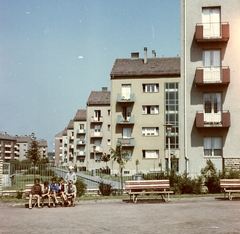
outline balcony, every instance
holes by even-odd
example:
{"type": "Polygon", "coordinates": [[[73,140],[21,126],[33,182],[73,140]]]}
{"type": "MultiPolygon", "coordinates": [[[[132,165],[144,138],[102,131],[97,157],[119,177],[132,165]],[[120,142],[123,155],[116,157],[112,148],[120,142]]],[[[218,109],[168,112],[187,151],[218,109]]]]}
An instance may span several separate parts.
{"type": "Polygon", "coordinates": [[[91,131],[91,138],[102,138],[103,136],[103,132],[97,132],[93,131],[92,133],[91,131]]]}
{"type": "Polygon", "coordinates": [[[103,117],[93,117],[92,115],[91,120],[91,122],[98,123],[104,122],[103,121],[103,117]]]}
{"type": "Polygon", "coordinates": [[[228,67],[197,67],[195,73],[195,84],[198,85],[228,85],[230,82],[230,68],[228,67]]]}
{"type": "Polygon", "coordinates": [[[134,94],[127,94],[129,95],[122,94],[118,94],[117,97],[117,102],[126,103],[131,103],[135,102],[135,98],[134,94]]]}
{"type": "Polygon", "coordinates": [[[103,148],[99,146],[95,146],[91,147],[91,153],[103,153],[103,148]]]}
{"type": "Polygon", "coordinates": [[[86,130],[84,129],[79,129],[75,132],[78,134],[86,134],[86,130]]]}
{"type": "Polygon", "coordinates": [[[84,151],[78,151],[75,153],[77,157],[80,156],[86,156],[86,152],[84,151]]]}
{"type": "Polygon", "coordinates": [[[118,138],[118,141],[121,142],[123,148],[124,147],[134,147],[135,145],[135,143],[134,138],[118,138]]]}
{"type": "Polygon", "coordinates": [[[219,23],[211,23],[197,24],[195,30],[195,38],[196,42],[226,42],[229,40],[230,36],[230,31],[229,29],[230,27],[228,23],[224,23],[223,22],[219,23]]]}
{"type": "Polygon", "coordinates": [[[134,124],[135,120],[134,121],[134,116],[125,117],[125,118],[122,116],[117,116],[117,124],[125,124],[129,125],[130,124],[134,124]]]}
{"type": "Polygon", "coordinates": [[[231,126],[230,121],[230,112],[228,111],[223,111],[220,113],[205,113],[202,111],[198,111],[196,114],[196,127],[199,128],[205,128],[209,127],[213,128],[228,128],[231,126]]]}
{"type": "Polygon", "coordinates": [[[84,140],[78,140],[77,143],[77,145],[85,145],[86,143],[86,141],[84,140]]]}

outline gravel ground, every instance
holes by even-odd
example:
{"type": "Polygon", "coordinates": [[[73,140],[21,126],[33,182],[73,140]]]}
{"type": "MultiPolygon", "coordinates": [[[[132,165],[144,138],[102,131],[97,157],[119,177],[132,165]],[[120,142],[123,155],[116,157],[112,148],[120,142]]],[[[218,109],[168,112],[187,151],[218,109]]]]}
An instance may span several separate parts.
{"type": "Polygon", "coordinates": [[[40,209],[36,208],[30,210],[22,204],[6,203],[0,203],[0,233],[8,234],[17,233],[31,234],[36,233],[64,233],[103,234],[114,233],[125,234],[129,233],[134,234],[171,233],[191,233],[195,234],[200,233],[240,233],[240,200],[235,200],[231,201],[207,197],[203,198],[174,198],[168,204],[159,200],[149,200],[139,199],[137,204],[134,204],[128,200],[113,200],[81,201],[76,203],[76,207],[65,207],[49,208],[46,206],[40,209]]]}

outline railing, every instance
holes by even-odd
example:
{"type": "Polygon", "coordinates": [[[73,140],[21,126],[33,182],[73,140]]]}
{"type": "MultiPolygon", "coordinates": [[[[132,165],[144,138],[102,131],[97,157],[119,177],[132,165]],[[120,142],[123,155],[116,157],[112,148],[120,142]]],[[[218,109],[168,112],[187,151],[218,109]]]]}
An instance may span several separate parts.
{"type": "Polygon", "coordinates": [[[196,68],[195,75],[195,82],[197,85],[212,84],[221,84],[226,85],[230,83],[230,68],[226,66],[224,67],[200,67],[196,68]]]}
{"type": "Polygon", "coordinates": [[[131,147],[135,146],[135,143],[134,138],[118,138],[118,141],[120,141],[122,145],[122,147],[131,147]]]}
{"type": "Polygon", "coordinates": [[[130,93],[132,94],[118,94],[117,97],[117,102],[135,102],[135,98],[134,94],[130,93]]]}
{"type": "Polygon", "coordinates": [[[123,118],[123,116],[117,116],[117,124],[134,124],[135,120],[134,121],[134,116],[131,116],[123,118]]]}
{"type": "Polygon", "coordinates": [[[228,41],[230,37],[229,23],[218,22],[216,23],[199,23],[196,25],[195,32],[195,40],[198,42],[218,41],[228,41]]]}
{"type": "Polygon", "coordinates": [[[202,111],[198,111],[196,114],[196,126],[197,128],[208,127],[220,127],[224,128],[225,127],[227,128],[231,126],[230,121],[230,112],[228,111],[224,111],[217,113],[205,113],[202,111]]]}

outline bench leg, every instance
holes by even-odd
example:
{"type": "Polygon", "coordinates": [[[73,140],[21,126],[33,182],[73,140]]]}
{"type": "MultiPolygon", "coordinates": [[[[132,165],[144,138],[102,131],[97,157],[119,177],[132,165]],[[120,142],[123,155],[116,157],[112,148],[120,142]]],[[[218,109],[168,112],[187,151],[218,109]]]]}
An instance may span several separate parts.
{"type": "Polygon", "coordinates": [[[230,191],[229,193],[229,200],[232,200],[233,196],[230,191]]]}

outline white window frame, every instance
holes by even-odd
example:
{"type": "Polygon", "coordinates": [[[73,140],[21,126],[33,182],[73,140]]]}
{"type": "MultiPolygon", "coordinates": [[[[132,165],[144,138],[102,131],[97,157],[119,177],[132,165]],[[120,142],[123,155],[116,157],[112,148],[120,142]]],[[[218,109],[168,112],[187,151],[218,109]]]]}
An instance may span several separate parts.
{"type": "Polygon", "coordinates": [[[144,84],[144,92],[148,93],[152,93],[159,92],[159,85],[157,84],[144,84]]]}
{"type": "Polygon", "coordinates": [[[158,136],[159,134],[159,128],[157,127],[143,127],[142,130],[142,135],[145,136],[158,136]]]}
{"type": "Polygon", "coordinates": [[[142,106],[142,114],[150,114],[148,115],[152,114],[151,115],[159,114],[159,106],[153,106],[155,105],[149,106],[146,105],[142,106]]]}
{"type": "Polygon", "coordinates": [[[204,157],[222,157],[222,141],[222,137],[204,137],[203,142],[203,149],[204,157]],[[220,151],[221,153],[219,153],[220,151]]]}
{"type": "Polygon", "coordinates": [[[143,150],[144,152],[143,158],[146,159],[158,159],[159,157],[159,151],[157,150],[143,150]]]}

